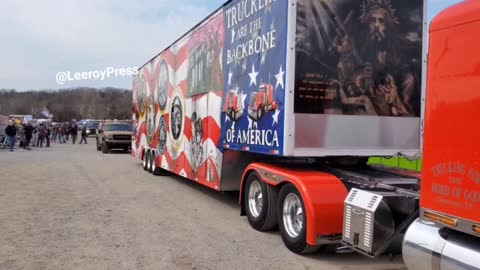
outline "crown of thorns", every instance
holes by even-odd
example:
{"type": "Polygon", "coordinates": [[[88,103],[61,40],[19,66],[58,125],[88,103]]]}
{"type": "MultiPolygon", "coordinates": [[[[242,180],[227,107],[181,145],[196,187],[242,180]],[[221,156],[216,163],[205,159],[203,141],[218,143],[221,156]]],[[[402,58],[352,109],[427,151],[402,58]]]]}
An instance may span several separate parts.
{"type": "Polygon", "coordinates": [[[376,10],[381,9],[387,12],[386,20],[394,24],[399,24],[399,21],[397,16],[395,15],[396,9],[394,9],[391,3],[391,0],[364,0],[364,1],[361,8],[362,14],[360,18],[363,23],[368,22],[370,16],[372,12],[376,10]]]}

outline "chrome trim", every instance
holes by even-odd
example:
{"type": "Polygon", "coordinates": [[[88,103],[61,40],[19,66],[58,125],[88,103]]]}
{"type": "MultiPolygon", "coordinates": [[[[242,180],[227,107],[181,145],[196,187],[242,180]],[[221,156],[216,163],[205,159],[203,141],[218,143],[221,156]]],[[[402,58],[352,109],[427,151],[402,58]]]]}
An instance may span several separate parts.
{"type": "Polygon", "coordinates": [[[424,142],[423,138],[424,132],[425,115],[426,107],[427,78],[428,70],[428,52],[429,36],[428,13],[428,1],[424,0],[423,15],[423,28],[422,41],[423,45],[422,58],[423,64],[422,62],[421,95],[421,104],[420,127],[420,134],[419,138],[420,142],[420,149],[423,150],[423,146],[424,142]]]}
{"type": "Polygon", "coordinates": [[[260,216],[262,210],[263,204],[263,195],[261,186],[259,182],[259,180],[253,180],[251,184],[249,189],[248,196],[248,205],[251,215],[256,218],[260,216]]]}
{"type": "Polygon", "coordinates": [[[283,215],[282,215],[284,226],[285,224],[285,230],[291,238],[295,238],[299,236],[303,228],[304,224],[304,215],[302,205],[300,200],[297,195],[293,193],[289,193],[284,200],[283,205],[283,215]]]}
{"type": "Polygon", "coordinates": [[[444,270],[457,269],[480,270],[480,239],[466,234],[449,229],[444,228],[431,222],[418,219],[408,228],[402,245],[404,262],[409,270],[444,270]]]}
{"type": "Polygon", "coordinates": [[[313,156],[325,156],[330,155],[341,156],[345,155],[352,156],[375,156],[394,155],[399,152],[407,154],[414,154],[418,152],[420,143],[420,117],[404,118],[339,115],[310,114],[295,114],[295,133],[300,136],[295,136],[295,148],[294,155],[313,156]]]}
{"type": "Polygon", "coordinates": [[[285,96],[284,113],[284,139],[283,152],[284,156],[291,156],[294,154],[295,142],[295,132],[293,129],[295,125],[294,108],[295,73],[296,61],[296,42],[297,20],[297,0],[289,0],[288,6],[287,25],[287,35],[286,70],[285,96]]]}

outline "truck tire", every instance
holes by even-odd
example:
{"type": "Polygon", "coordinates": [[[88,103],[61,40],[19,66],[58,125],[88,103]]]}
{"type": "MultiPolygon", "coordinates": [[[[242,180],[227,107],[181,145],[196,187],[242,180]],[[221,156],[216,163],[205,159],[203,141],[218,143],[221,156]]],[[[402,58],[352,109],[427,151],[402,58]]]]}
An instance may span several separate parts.
{"type": "Polygon", "coordinates": [[[156,168],[156,166],[155,162],[156,156],[154,152],[151,152],[150,155],[149,163],[150,163],[148,170],[149,173],[153,173],[156,168]]]}
{"type": "Polygon", "coordinates": [[[244,191],[244,202],[247,218],[250,224],[255,230],[262,231],[268,231],[274,229],[277,225],[277,216],[278,192],[274,187],[263,182],[257,174],[258,173],[253,172],[247,178],[244,191]]]}
{"type": "Polygon", "coordinates": [[[303,254],[314,253],[324,246],[311,246],[306,241],[306,223],[307,225],[305,206],[302,197],[296,188],[292,184],[283,185],[279,195],[278,214],[278,226],[284,243],[289,250],[297,254],[303,254]]]}
{"type": "Polygon", "coordinates": [[[149,172],[150,172],[151,164],[151,157],[152,159],[151,151],[148,151],[147,154],[147,164],[146,164],[147,166],[146,171],[149,172]]]}
{"type": "Polygon", "coordinates": [[[105,154],[110,152],[110,150],[106,142],[104,140],[102,143],[102,153],[105,154]]]}
{"type": "Polygon", "coordinates": [[[148,168],[148,165],[147,165],[149,161],[148,158],[149,160],[149,151],[146,151],[143,155],[143,167],[146,172],[148,168]]]}

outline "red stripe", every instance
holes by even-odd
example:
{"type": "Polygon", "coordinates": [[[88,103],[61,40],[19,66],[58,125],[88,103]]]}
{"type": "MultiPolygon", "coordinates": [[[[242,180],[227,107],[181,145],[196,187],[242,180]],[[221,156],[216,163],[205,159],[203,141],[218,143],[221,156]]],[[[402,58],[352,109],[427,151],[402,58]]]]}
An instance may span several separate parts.
{"type": "MultiPolygon", "coordinates": [[[[188,141],[192,141],[192,123],[190,119],[191,118],[185,117],[185,122],[184,135],[187,137],[188,141]]],[[[202,133],[205,134],[207,133],[202,133]]]]}
{"type": "Polygon", "coordinates": [[[168,169],[171,170],[172,168],[173,161],[171,156],[169,152],[168,153],[168,149],[164,154],[163,156],[164,156],[168,165],[168,169]]]}
{"type": "Polygon", "coordinates": [[[146,123],[144,122],[143,121],[138,129],[137,135],[136,146],[138,149],[140,146],[141,136],[145,134],[146,134],[146,123]]]}
{"type": "Polygon", "coordinates": [[[223,98],[223,90],[218,90],[220,91],[211,91],[211,93],[212,93],[219,97],[223,98]]]}
{"type": "Polygon", "coordinates": [[[164,52],[161,56],[164,60],[165,59],[168,65],[175,70],[175,66],[176,58],[172,51],[169,48],[168,50],[164,52]]]}
{"type": "Polygon", "coordinates": [[[207,136],[204,136],[203,142],[204,144],[207,138],[211,139],[215,145],[218,145],[221,135],[221,129],[218,124],[212,116],[208,116],[202,120],[203,127],[207,127],[207,132],[204,131],[207,136]]]}

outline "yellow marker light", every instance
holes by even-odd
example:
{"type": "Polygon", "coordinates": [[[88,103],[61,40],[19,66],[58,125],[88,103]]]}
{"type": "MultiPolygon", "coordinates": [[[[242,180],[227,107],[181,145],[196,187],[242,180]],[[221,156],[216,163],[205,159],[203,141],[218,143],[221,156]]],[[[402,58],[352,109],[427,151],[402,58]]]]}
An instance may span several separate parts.
{"type": "Polygon", "coordinates": [[[473,224],[472,229],[475,233],[480,234],[480,225],[474,225],[473,224]]]}
{"type": "Polygon", "coordinates": [[[459,222],[455,219],[445,216],[430,212],[426,211],[424,213],[424,217],[429,220],[432,221],[441,223],[450,227],[457,227],[458,223],[459,222]]]}

